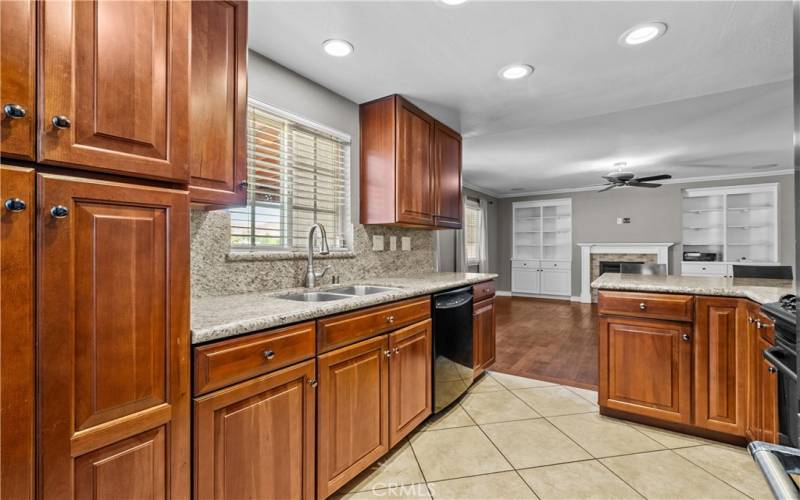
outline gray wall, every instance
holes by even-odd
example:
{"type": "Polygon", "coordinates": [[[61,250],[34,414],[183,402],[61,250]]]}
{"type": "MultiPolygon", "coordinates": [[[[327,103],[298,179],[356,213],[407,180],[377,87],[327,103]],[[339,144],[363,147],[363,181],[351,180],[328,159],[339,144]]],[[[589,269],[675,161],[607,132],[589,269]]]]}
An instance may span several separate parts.
{"type": "MultiPolygon", "coordinates": [[[[485,194],[467,188],[463,188],[462,193],[464,197],[476,198],[486,200],[489,202],[487,210],[488,226],[488,264],[489,268],[488,272],[495,272],[499,269],[498,238],[498,233],[499,229],[498,220],[499,200],[485,194]]],[[[440,230],[438,233],[439,242],[438,253],[438,269],[443,272],[454,271],[456,258],[455,247],[455,230],[440,230]]]]}
{"type": "Polygon", "coordinates": [[[657,189],[618,189],[603,193],[587,191],[539,196],[501,199],[499,203],[498,220],[498,290],[509,291],[511,287],[512,202],[558,198],[571,198],[573,215],[572,296],[580,295],[581,280],[580,259],[580,248],[575,244],[587,242],[674,242],[678,244],[670,250],[670,273],[679,273],[682,253],[681,190],[685,188],[755,184],[779,182],[779,235],[780,241],[779,258],[782,264],[793,265],[795,260],[794,199],[794,180],[792,175],[778,176],[734,180],[677,184],[667,184],[657,189]],[[631,224],[616,225],[616,217],[631,217],[631,224]]]}

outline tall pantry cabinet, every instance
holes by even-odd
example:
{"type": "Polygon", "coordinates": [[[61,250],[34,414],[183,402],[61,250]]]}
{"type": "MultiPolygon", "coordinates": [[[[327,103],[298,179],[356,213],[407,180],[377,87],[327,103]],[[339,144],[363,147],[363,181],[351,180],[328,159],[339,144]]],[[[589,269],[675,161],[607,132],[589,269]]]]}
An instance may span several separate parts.
{"type": "Polygon", "coordinates": [[[190,494],[189,361],[189,203],[220,207],[241,202],[245,98],[247,2],[171,0],[85,1],[45,0],[2,2],[0,78],[1,131],[0,216],[2,220],[0,318],[0,498],[188,498],[190,494]],[[227,76],[190,89],[190,81],[209,80],[211,75],[227,76]]]}

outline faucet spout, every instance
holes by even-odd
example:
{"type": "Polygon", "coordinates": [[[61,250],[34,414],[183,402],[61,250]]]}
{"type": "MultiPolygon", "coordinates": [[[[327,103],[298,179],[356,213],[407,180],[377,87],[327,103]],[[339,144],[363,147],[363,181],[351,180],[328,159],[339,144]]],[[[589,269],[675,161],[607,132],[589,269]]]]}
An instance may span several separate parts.
{"type": "Polygon", "coordinates": [[[325,229],[322,224],[315,224],[310,227],[308,237],[308,244],[307,249],[308,257],[305,287],[312,288],[316,286],[316,281],[324,276],[330,266],[326,266],[322,273],[316,273],[314,270],[314,239],[315,231],[319,230],[321,240],[320,247],[320,255],[328,255],[330,252],[325,229]]]}

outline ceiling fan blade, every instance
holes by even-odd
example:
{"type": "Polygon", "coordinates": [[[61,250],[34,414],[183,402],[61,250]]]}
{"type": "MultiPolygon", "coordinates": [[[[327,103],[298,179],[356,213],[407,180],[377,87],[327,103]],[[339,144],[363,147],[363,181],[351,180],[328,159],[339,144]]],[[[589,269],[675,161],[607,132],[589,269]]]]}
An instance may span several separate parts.
{"type": "Polygon", "coordinates": [[[647,183],[635,181],[632,181],[626,184],[629,186],[634,187],[638,187],[655,188],[660,187],[663,185],[656,183],[647,183]]]}
{"type": "Polygon", "coordinates": [[[617,186],[616,184],[609,184],[607,185],[598,191],[597,192],[599,193],[607,191],[617,186]]]}
{"type": "Polygon", "coordinates": [[[671,179],[672,177],[671,175],[667,174],[659,174],[661,175],[648,176],[634,179],[634,181],[639,182],[643,182],[663,180],[671,179]]]}
{"type": "Polygon", "coordinates": [[[609,174],[605,175],[602,175],[601,178],[611,183],[613,183],[615,182],[615,178],[609,174]]]}

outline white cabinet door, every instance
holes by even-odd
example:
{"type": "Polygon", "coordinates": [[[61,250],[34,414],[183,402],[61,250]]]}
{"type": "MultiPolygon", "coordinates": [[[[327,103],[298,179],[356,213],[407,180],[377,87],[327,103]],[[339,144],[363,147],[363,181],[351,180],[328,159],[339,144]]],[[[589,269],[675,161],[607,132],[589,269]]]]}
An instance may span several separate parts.
{"type": "Polygon", "coordinates": [[[571,273],[569,270],[551,269],[545,269],[540,272],[540,288],[542,294],[553,295],[571,295],[571,273]]]}
{"type": "Polygon", "coordinates": [[[540,272],[535,269],[512,269],[512,292],[529,293],[540,293],[540,272]]]}

